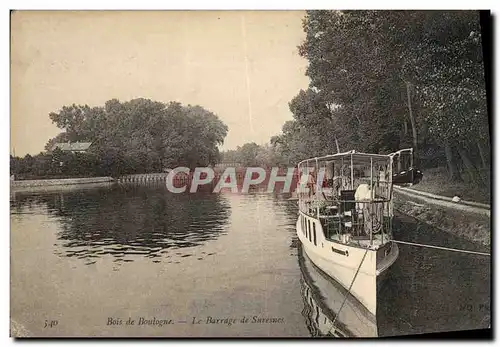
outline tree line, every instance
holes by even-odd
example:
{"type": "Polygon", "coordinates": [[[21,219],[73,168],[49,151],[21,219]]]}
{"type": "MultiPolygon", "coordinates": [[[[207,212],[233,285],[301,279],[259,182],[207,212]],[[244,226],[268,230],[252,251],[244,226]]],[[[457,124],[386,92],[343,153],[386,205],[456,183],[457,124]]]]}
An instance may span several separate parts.
{"type": "MultiPolygon", "coordinates": [[[[288,103],[294,119],[284,123],[281,134],[271,138],[268,148],[272,154],[267,156],[277,164],[294,165],[302,159],[354,149],[374,153],[387,153],[406,147],[415,148],[415,159],[422,168],[447,166],[450,179],[484,185],[489,185],[490,141],[479,13],[474,11],[308,11],[303,23],[307,38],[299,47],[300,55],[308,60],[307,76],[311,79],[309,87],[299,93],[288,103]]],[[[238,150],[245,158],[250,152],[261,153],[254,144],[245,144],[238,150]]],[[[256,155],[253,161],[260,161],[256,155]]]]}
{"type": "Polygon", "coordinates": [[[221,161],[224,163],[239,165],[246,167],[259,167],[270,168],[276,166],[286,166],[287,160],[281,156],[271,144],[259,145],[253,142],[238,146],[233,150],[226,150],[221,153],[221,161]]]}
{"type": "Polygon", "coordinates": [[[11,173],[21,178],[121,175],[135,173],[161,172],[167,168],[182,166],[191,167],[213,165],[220,160],[219,146],[223,144],[228,128],[216,115],[200,106],[184,105],[177,102],[164,103],[140,98],[125,102],[114,99],[107,101],[103,107],[91,107],[87,105],[78,105],[64,106],[61,110],[49,114],[50,119],[63,131],[48,141],[45,147],[46,151],[35,156],[27,155],[23,158],[11,157],[11,173]],[[54,144],[64,142],[92,142],[91,148],[85,153],[72,153],[53,150],[54,144]]]}
{"type": "Polygon", "coordinates": [[[299,47],[299,54],[309,62],[306,73],[310,80],[309,88],[300,91],[288,104],[294,119],[285,123],[280,134],[272,137],[267,145],[248,143],[220,154],[218,148],[224,141],[228,128],[216,115],[200,106],[182,105],[176,102],[164,103],[143,99],[121,102],[115,99],[107,101],[103,107],[70,105],[48,116],[63,131],[47,143],[45,152],[33,157],[11,158],[11,172],[23,175],[118,175],[130,173],[160,172],[168,167],[183,166],[191,167],[213,165],[222,159],[225,163],[239,163],[244,166],[294,166],[302,159],[354,149],[374,153],[386,153],[407,147],[415,148],[415,159],[422,168],[446,166],[450,180],[468,182],[484,186],[489,185],[490,155],[491,149],[479,13],[475,11],[334,11],[307,11],[303,23],[306,39],[299,47]],[[86,154],[59,153],[51,150],[56,142],[93,142],[86,154]]]}

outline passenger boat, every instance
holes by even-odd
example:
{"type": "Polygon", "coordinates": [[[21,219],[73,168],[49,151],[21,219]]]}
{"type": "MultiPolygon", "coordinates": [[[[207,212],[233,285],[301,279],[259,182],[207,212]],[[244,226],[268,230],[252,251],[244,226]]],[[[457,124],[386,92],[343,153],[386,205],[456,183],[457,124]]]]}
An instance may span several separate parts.
{"type": "Polygon", "coordinates": [[[417,183],[422,177],[421,172],[413,167],[413,149],[409,148],[385,155],[362,153],[352,151],[308,159],[298,163],[299,176],[298,193],[299,215],[296,226],[298,237],[307,256],[317,267],[341,285],[373,315],[372,319],[376,318],[377,300],[377,291],[380,287],[385,273],[398,257],[399,251],[397,244],[392,241],[393,196],[393,177],[397,178],[398,184],[411,185],[417,183]]]}

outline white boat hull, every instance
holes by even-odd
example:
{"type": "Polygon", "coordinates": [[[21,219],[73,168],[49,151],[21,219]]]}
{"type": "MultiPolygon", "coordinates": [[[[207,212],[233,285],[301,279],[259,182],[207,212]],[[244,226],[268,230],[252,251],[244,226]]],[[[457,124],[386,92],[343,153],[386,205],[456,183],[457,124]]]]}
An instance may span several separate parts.
{"type": "Polygon", "coordinates": [[[310,310],[305,310],[309,315],[310,329],[314,337],[318,335],[323,336],[332,335],[338,337],[378,337],[376,317],[372,314],[355,298],[351,295],[347,295],[347,299],[344,301],[347,291],[341,285],[334,281],[326,274],[315,266],[304,252],[303,247],[299,246],[299,262],[303,276],[304,281],[303,288],[303,295],[308,306],[310,306],[310,310]]]}
{"type": "Polygon", "coordinates": [[[300,241],[305,252],[309,258],[316,266],[341,285],[376,317],[377,299],[377,278],[385,272],[396,259],[398,255],[398,249],[396,244],[391,242],[387,243],[382,249],[369,249],[352,246],[328,240],[324,236],[321,224],[318,219],[314,218],[300,212],[300,216],[297,222],[297,234],[300,241]],[[315,238],[306,231],[302,230],[301,218],[305,219],[306,223],[314,223],[315,233],[315,238]]]}

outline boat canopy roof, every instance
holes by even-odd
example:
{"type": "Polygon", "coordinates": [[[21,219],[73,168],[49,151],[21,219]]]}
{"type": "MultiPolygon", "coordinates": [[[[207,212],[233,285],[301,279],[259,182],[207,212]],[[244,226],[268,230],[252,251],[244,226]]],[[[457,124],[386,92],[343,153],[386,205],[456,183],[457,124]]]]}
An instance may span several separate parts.
{"type": "Polygon", "coordinates": [[[394,157],[399,155],[403,152],[411,152],[413,151],[412,147],[407,149],[403,149],[389,154],[376,154],[357,152],[353,150],[346,152],[323,156],[310,158],[299,162],[299,166],[308,164],[310,162],[323,162],[327,161],[348,160],[352,159],[355,164],[361,164],[365,163],[368,164],[373,161],[374,162],[378,162],[383,161],[387,162],[394,157]]]}

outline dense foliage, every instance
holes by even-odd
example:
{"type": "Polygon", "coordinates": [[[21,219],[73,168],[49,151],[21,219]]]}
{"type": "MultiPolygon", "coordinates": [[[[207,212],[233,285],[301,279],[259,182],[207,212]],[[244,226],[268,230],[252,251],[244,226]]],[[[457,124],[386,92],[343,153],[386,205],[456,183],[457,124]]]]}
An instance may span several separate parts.
{"type": "Polygon", "coordinates": [[[309,63],[306,74],[311,79],[309,88],[298,93],[289,104],[294,119],[283,126],[282,134],[270,140],[274,150],[290,164],[302,158],[336,152],[338,147],[343,151],[353,149],[378,153],[383,153],[411,146],[417,149],[417,158],[423,167],[447,165],[450,177],[455,180],[465,179],[475,183],[487,183],[490,159],[490,144],[481,42],[479,14],[473,11],[308,11],[303,25],[307,35],[304,43],[299,47],[300,53],[309,63]]]}
{"type": "Polygon", "coordinates": [[[285,159],[277,154],[277,151],[269,144],[263,145],[259,145],[253,142],[251,143],[247,143],[242,146],[238,146],[235,150],[228,150],[221,153],[221,161],[226,164],[247,167],[255,167],[257,166],[267,168],[286,163],[285,159]]]}
{"type": "MultiPolygon", "coordinates": [[[[223,162],[249,166],[293,165],[305,158],[354,149],[360,151],[384,153],[407,147],[415,148],[417,161],[422,168],[447,166],[450,180],[467,182],[484,186],[489,185],[490,142],[479,14],[473,11],[308,11],[303,23],[307,38],[299,47],[299,53],[309,62],[306,74],[310,79],[309,88],[301,91],[288,103],[294,119],[285,123],[280,134],[271,138],[270,143],[264,146],[250,143],[223,153],[223,162]]],[[[104,107],[68,106],[49,116],[63,132],[46,144],[47,151],[57,142],[89,141],[93,144],[88,154],[53,153],[11,159],[14,172],[38,175],[111,174],[154,172],[180,165],[191,167],[213,164],[221,159],[218,146],[222,144],[228,129],[215,115],[199,106],[186,106],[173,102],[166,104],[145,99],[127,101],[109,100],[104,107]]]]}
{"type": "Polygon", "coordinates": [[[11,158],[11,172],[23,176],[66,176],[111,175],[116,176],[128,173],[160,172],[169,167],[181,166],[194,167],[215,164],[220,156],[218,146],[222,144],[229,128],[214,114],[199,106],[184,106],[176,102],[166,104],[141,98],[122,103],[115,99],[107,101],[104,107],[94,107],[75,105],[63,107],[59,112],[50,113],[49,118],[63,131],[53,139],[49,140],[45,148],[48,152],[33,157],[28,155],[24,158],[11,158]],[[54,144],[60,142],[93,142],[88,153],[63,153],[59,151],[51,151],[54,144]]]}

